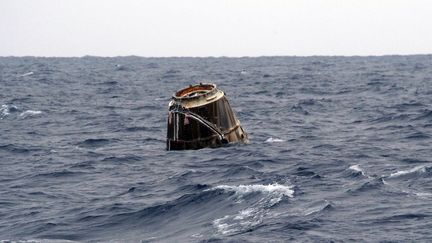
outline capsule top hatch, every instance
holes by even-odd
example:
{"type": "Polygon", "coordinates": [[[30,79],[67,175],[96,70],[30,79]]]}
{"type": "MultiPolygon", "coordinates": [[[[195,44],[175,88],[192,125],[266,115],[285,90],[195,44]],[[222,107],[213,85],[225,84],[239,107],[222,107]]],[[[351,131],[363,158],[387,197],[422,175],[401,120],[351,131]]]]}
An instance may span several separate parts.
{"type": "Polygon", "coordinates": [[[169,104],[169,108],[167,126],[167,150],[174,150],[197,149],[208,147],[218,147],[225,144],[238,142],[243,143],[248,143],[248,138],[240,123],[232,109],[223,91],[219,90],[215,84],[207,83],[200,83],[179,90],[173,94],[172,99],[169,104]]]}

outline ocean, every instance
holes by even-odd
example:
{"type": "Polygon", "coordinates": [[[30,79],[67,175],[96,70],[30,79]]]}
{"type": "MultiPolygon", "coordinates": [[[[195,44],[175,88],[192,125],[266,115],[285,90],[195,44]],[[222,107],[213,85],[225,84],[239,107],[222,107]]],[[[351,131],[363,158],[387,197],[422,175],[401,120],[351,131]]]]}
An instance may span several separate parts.
{"type": "Polygon", "coordinates": [[[403,241],[432,242],[432,55],[407,56],[353,57],[161,58],[121,57],[44,58],[40,57],[0,57],[0,242],[38,242],[346,242],[398,242],[403,241]],[[183,151],[166,151],[166,131],[169,99],[176,90],[200,82],[212,82],[224,91],[250,139],[250,144],[233,144],[225,147],[183,151]]]}

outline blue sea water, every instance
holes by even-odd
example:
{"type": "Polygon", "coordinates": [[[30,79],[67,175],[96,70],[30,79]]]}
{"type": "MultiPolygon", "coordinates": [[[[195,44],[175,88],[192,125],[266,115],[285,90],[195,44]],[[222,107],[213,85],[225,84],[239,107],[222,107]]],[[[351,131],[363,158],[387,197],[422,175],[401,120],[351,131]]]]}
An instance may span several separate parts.
{"type": "Polygon", "coordinates": [[[411,56],[349,57],[188,58],[96,57],[68,58],[0,57],[0,240],[38,242],[274,242],[404,241],[432,242],[432,55],[411,56]],[[216,83],[226,94],[250,138],[250,144],[189,151],[165,151],[165,143],[168,102],[173,91],[201,81],[216,83]]]}

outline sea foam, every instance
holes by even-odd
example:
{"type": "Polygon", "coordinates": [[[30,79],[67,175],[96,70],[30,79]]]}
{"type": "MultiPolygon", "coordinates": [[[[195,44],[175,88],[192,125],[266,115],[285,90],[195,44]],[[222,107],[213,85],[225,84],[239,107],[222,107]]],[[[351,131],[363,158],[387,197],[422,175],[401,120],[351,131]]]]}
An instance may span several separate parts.
{"type": "Polygon", "coordinates": [[[2,119],[9,115],[10,115],[11,112],[14,112],[18,110],[18,108],[17,107],[13,105],[9,105],[3,104],[0,108],[0,119],[2,119]]]}
{"type": "Polygon", "coordinates": [[[32,71],[19,75],[19,77],[24,77],[33,75],[34,73],[35,72],[32,71]]]}
{"type": "Polygon", "coordinates": [[[32,110],[27,110],[23,112],[19,115],[22,118],[27,118],[25,117],[33,116],[37,115],[42,114],[42,111],[32,110]]]}
{"type": "Polygon", "coordinates": [[[284,196],[293,197],[294,190],[293,190],[292,186],[281,185],[277,183],[273,184],[265,185],[256,184],[258,185],[240,185],[236,186],[224,185],[220,185],[213,188],[214,189],[222,189],[226,191],[232,191],[239,195],[243,195],[251,193],[258,192],[266,194],[271,194],[277,196],[284,196]]]}
{"type": "Polygon", "coordinates": [[[278,138],[269,137],[271,138],[269,138],[264,142],[268,143],[272,143],[282,142],[286,141],[278,138]]]}
{"type": "Polygon", "coordinates": [[[416,173],[425,173],[427,171],[428,167],[424,165],[420,165],[422,166],[417,166],[411,169],[398,171],[390,174],[389,178],[392,178],[406,175],[416,173]]]}
{"type": "Polygon", "coordinates": [[[266,185],[256,184],[258,185],[239,185],[235,186],[225,185],[221,185],[207,190],[223,190],[229,192],[234,192],[236,197],[240,199],[247,195],[254,193],[258,193],[258,201],[253,200],[249,201],[245,200],[236,201],[239,203],[250,204],[233,215],[226,215],[213,221],[214,226],[220,234],[225,235],[235,234],[242,232],[246,232],[260,225],[272,207],[281,201],[284,196],[293,197],[294,191],[292,186],[281,185],[277,183],[266,185]]]}
{"type": "Polygon", "coordinates": [[[356,171],[354,172],[359,172],[362,176],[366,176],[365,175],[363,171],[358,164],[356,165],[352,165],[348,168],[351,170],[356,171]]]}

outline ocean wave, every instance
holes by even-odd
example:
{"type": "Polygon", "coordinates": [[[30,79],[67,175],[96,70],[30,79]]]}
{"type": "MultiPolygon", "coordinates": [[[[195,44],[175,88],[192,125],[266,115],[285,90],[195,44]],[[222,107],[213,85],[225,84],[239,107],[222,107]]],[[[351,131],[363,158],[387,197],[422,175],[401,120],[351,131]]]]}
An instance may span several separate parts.
{"type": "Polygon", "coordinates": [[[314,205],[305,210],[304,214],[307,216],[310,215],[327,211],[333,210],[334,208],[334,207],[330,201],[324,200],[325,201],[317,204],[319,205],[314,205]]]}
{"type": "Polygon", "coordinates": [[[117,64],[115,66],[115,71],[129,71],[130,69],[130,68],[123,65],[117,64]]]}
{"type": "Polygon", "coordinates": [[[402,103],[389,107],[395,109],[399,111],[404,111],[412,109],[418,109],[420,107],[424,107],[425,105],[425,104],[418,102],[410,102],[408,103],[402,103]]]}
{"type": "Polygon", "coordinates": [[[432,193],[424,192],[413,192],[414,194],[415,195],[422,198],[428,198],[432,197],[432,193]]]}
{"type": "Polygon", "coordinates": [[[238,176],[242,176],[242,175],[246,176],[257,175],[263,174],[262,173],[249,167],[250,166],[239,166],[241,167],[235,166],[237,167],[232,167],[228,169],[224,172],[224,176],[229,177],[238,176]]]}
{"type": "MultiPolygon", "coordinates": [[[[191,186],[185,189],[185,191],[197,190],[192,193],[183,194],[178,198],[161,203],[157,203],[138,210],[130,208],[124,211],[113,213],[108,207],[100,208],[93,212],[86,212],[81,219],[90,215],[94,216],[105,211],[111,215],[107,221],[105,217],[97,217],[85,218],[93,225],[98,225],[97,229],[105,233],[107,229],[114,230],[126,229],[132,226],[143,229],[141,233],[150,235],[166,227],[170,224],[177,225],[186,218],[195,219],[200,221],[206,218],[210,208],[216,207],[225,207],[228,202],[229,196],[217,190],[201,190],[202,185],[191,186]],[[163,227],[159,224],[163,221],[163,227]]],[[[141,195],[144,190],[133,187],[116,195],[116,197],[123,196],[127,194],[132,194],[138,190],[141,195]]],[[[150,195],[143,195],[147,197],[150,195]]]]}
{"type": "Polygon", "coordinates": [[[24,77],[33,75],[34,73],[35,72],[31,71],[23,74],[17,75],[20,77],[24,77]]]}
{"type": "Polygon", "coordinates": [[[310,113],[300,105],[296,104],[297,105],[293,105],[291,108],[291,111],[304,115],[309,115],[310,113]]]}
{"type": "Polygon", "coordinates": [[[297,102],[296,106],[314,106],[323,107],[324,105],[324,103],[331,103],[332,101],[332,99],[326,98],[319,98],[321,99],[313,98],[309,98],[307,99],[301,99],[297,102]]]}
{"type": "Polygon", "coordinates": [[[12,153],[16,153],[20,154],[24,153],[28,153],[32,150],[31,149],[21,146],[13,144],[8,144],[6,145],[0,145],[0,150],[7,151],[12,153]]]}
{"type": "Polygon", "coordinates": [[[258,193],[267,194],[271,195],[275,197],[276,201],[280,201],[283,196],[292,197],[293,197],[294,191],[292,186],[281,185],[277,183],[273,184],[263,185],[241,185],[235,186],[225,185],[221,185],[214,187],[209,190],[217,190],[219,189],[230,192],[234,192],[236,195],[243,196],[252,193],[258,193]]]}
{"type": "Polygon", "coordinates": [[[0,240],[0,243],[79,243],[80,241],[69,240],[63,239],[39,239],[35,238],[37,239],[31,239],[21,240],[15,241],[17,240],[0,240]]]}
{"type": "Polygon", "coordinates": [[[2,169],[0,180],[0,238],[15,241],[30,239],[70,239],[82,242],[252,242],[287,241],[316,242],[345,240],[375,242],[382,240],[397,241],[427,241],[430,237],[429,217],[421,217],[430,210],[432,168],[429,149],[432,139],[432,75],[432,55],[422,56],[359,57],[189,58],[92,57],[78,58],[0,58],[2,90],[0,102],[0,154],[2,169]],[[229,101],[251,138],[251,143],[247,145],[188,151],[165,151],[167,102],[175,91],[201,79],[209,79],[228,94],[229,101]],[[415,63],[423,63],[428,69],[413,72],[415,63]],[[19,115],[28,110],[43,112],[23,118],[19,115]],[[123,65],[127,70],[114,70],[117,63],[123,65]],[[31,71],[35,74],[25,77],[17,76],[31,71]],[[249,71],[247,75],[239,75],[242,69],[249,71]],[[383,222],[373,222],[378,218],[385,218],[383,222]]]}
{"type": "Polygon", "coordinates": [[[431,121],[432,119],[432,110],[427,109],[423,109],[421,113],[411,120],[415,121],[420,120],[424,120],[431,121]]]}
{"type": "Polygon", "coordinates": [[[206,184],[189,184],[187,185],[181,186],[175,191],[178,192],[187,193],[191,193],[208,189],[210,186],[206,184]]]}
{"type": "Polygon", "coordinates": [[[405,222],[411,220],[421,220],[425,218],[429,218],[432,217],[432,216],[428,214],[414,213],[407,213],[403,214],[398,214],[390,216],[380,218],[373,220],[373,223],[376,224],[381,224],[400,223],[405,222]]]}
{"type": "Polygon", "coordinates": [[[84,162],[79,162],[70,166],[69,168],[72,169],[78,169],[89,170],[93,170],[97,168],[93,165],[94,163],[94,161],[82,161],[84,162]]]}
{"type": "Polygon", "coordinates": [[[222,190],[228,192],[233,192],[237,200],[236,203],[244,203],[248,205],[250,205],[234,214],[226,215],[213,221],[213,225],[220,234],[225,235],[229,235],[253,230],[253,229],[261,224],[271,208],[280,202],[284,196],[289,197],[293,197],[294,191],[292,186],[281,185],[277,183],[266,185],[241,185],[235,186],[225,185],[221,185],[206,190],[222,190]],[[247,200],[244,198],[255,193],[260,194],[259,199],[253,200],[249,198],[247,200]],[[252,204],[247,204],[246,200],[250,203],[252,200],[252,204]]]}
{"type": "Polygon", "coordinates": [[[357,188],[349,189],[348,191],[349,193],[353,193],[368,192],[382,188],[385,184],[385,182],[383,178],[381,177],[376,177],[378,178],[374,178],[360,184],[360,186],[355,187],[357,188]]]}
{"type": "Polygon", "coordinates": [[[428,133],[419,131],[415,132],[414,132],[410,134],[409,135],[404,137],[406,139],[412,139],[416,140],[421,139],[427,139],[431,137],[428,133]]]}
{"type": "Polygon", "coordinates": [[[9,105],[3,104],[0,108],[0,119],[4,119],[6,117],[10,115],[10,113],[18,111],[18,108],[17,107],[13,105],[9,105]]]}
{"type": "MultiPolygon", "coordinates": [[[[140,156],[136,155],[126,155],[122,156],[110,156],[102,159],[102,161],[107,162],[131,162],[142,161],[144,158],[140,156]]],[[[95,146],[93,143],[91,146],[95,146]]],[[[102,146],[100,144],[96,146],[102,146]]],[[[105,143],[103,142],[102,142],[103,144],[105,143]]]]}
{"type": "Polygon", "coordinates": [[[295,173],[294,174],[298,176],[314,177],[318,176],[319,178],[319,175],[318,175],[313,171],[309,168],[303,167],[298,167],[295,173]]]}
{"type": "Polygon", "coordinates": [[[156,69],[160,67],[161,66],[157,63],[149,63],[145,65],[143,65],[147,68],[152,69],[156,69]]]}
{"type": "Polygon", "coordinates": [[[255,227],[261,224],[266,213],[266,212],[257,208],[248,208],[238,212],[237,214],[233,215],[227,215],[221,218],[219,218],[213,221],[214,226],[220,234],[225,235],[229,235],[247,231],[251,231],[255,227]]]}
{"type": "Polygon", "coordinates": [[[352,165],[349,167],[349,171],[350,169],[353,173],[351,174],[354,176],[365,176],[365,174],[363,170],[362,170],[358,164],[354,165],[352,165]]]}
{"type": "Polygon", "coordinates": [[[66,170],[57,171],[42,173],[37,174],[32,177],[46,177],[57,178],[72,177],[78,175],[80,175],[85,173],[87,172],[81,172],[67,170],[65,169],[66,170]]]}
{"type": "Polygon", "coordinates": [[[91,139],[87,139],[77,144],[79,146],[77,147],[88,148],[93,148],[105,146],[105,145],[109,144],[111,140],[110,139],[94,138],[89,138],[91,139]]]}
{"type": "Polygon", "coordinates": [[[413,157],[411,158],[407,158],[401,159],[401,162],[409,164],[417,164],[424,163],[422,164],[426,163],[429,163],[429,161],[423,159],[417,158],[413,158],[413,157]]]}
{"type": "Polygon", "coordinates": [[[414,175],[419,175],[427,173],[432,172],[432,166],[420,165],[422,166],[417,166],[413,168],[405,170],[398,171],[390,174],[388,178],[394,178],[403,176],[414,175]]]}
{"type": "Polygon", "coordinates": [[[376,123],[396,122],[407,120],[410,118],[410,114],[392,113],[390,114],[386,114],[379,116],[381,117],[374,118],[369,120],[369,122],[376,123]]]}
{"type": "Polygon", "coordinates": [[[125,131],[130,132],[147,131],[153,131],[158,128],[143,126],[134,126],[132,127],[128,127],[124,129],[125,131]]]}
{"type": "Polygon", "coordinates": [[[266,140],[264,141],[267,143],[275,143],[284,142],[285,140],[277,138],[270,137],[266,140]]]}
{"type": "MultiPolygon", "coordinates": [[[[13,105],[11,105],[3,104],[0,108],[0,119],[3,119],[13,113],[20,111],[20,110],[17,106],[13,105]]],[[[20,113],[18,116],[20,118],[24,118],[36,116],[41,114],[44,112],[37,110],[25,110],[25,111],[20,113]]]]}
{"type": "Polygon", "coordinates": [[[34,110],[27,110],[19,114],[19,117],[24,118],[30,117],[42,114],[42,111],[34,110]]]}

